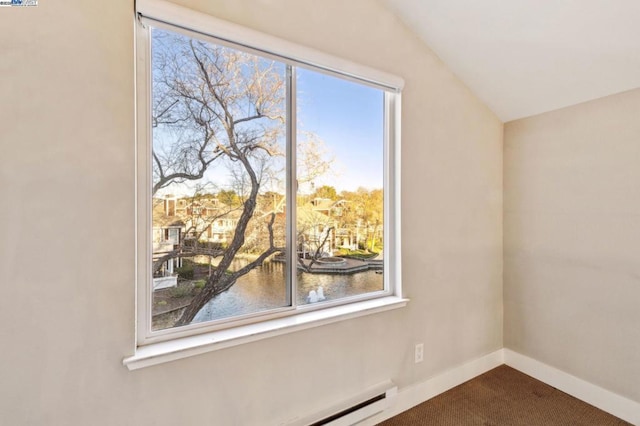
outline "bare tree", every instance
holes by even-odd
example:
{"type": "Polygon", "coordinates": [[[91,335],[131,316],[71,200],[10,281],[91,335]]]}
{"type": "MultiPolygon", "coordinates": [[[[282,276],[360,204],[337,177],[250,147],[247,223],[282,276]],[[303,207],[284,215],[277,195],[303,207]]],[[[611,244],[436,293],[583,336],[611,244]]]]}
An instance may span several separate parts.
{"type": "Polygon", "coordinates": [[[300,134],[298,142],[296,155],[297,159],[297,178],[298,184],[311,184],[313,186],[315,180],[329,172],[335,159],[326,148],[322,140],[315,134],[311,132],[305,131],[300,134]]]}
{"type": "MultiPolygon", "coordinates": [[[[176,322],[176,326],[189,324],[200,310],[213,298],[230,288],[241,277],[260,265],[271,256],[284,251],[284,196],[268,192],[281,186],[284,171],[285,93],[284,65],[237,50],[215,45],[163,30],[154,30],[153,35],[153,168],[153,195],[191,188],[211,179],[221,179],[219,175],[224,170],[229,186],[218,192],[221,198],[229,201],[227,205],[234,208],[235,228],[227,246],[209,255],[219,257],[219,261],[208,277],[204,286],[176,322]],[[236,270],[230,268],[240,252],[252,250],[257,256],[246,265],[236,270]]],[[[333,160],[327,160],[322,141],[308,132],[297,144],[300,164],[298,182],[308,182],[327,172],[333,160]]],[[[215,216],[197,218],[196,240],[201,236],[203,222],[219,219],[215,216]]]]}
{"type": "Polygon", "coordinates": [[[306,264],[302,259],[298,258],[298,263],[301,268],[307,272],[309,272],[314,264],[325,255],[325,251],[335,229],[334,220],[330,217],[313,210],[310,204],[306,204],[297,209],[297,237],[299,248],[306,254],[305,258],[311,260],[306,264]]]}
{"type": "Polygon", "coordinates": [[[214,163],[222,163],[241,175],[242,200],[235,230],[229,244],[220,254],[221,260],[207,279],[205,285],[177,321],[177,326],[189,324],[201,308],[214,297],[230,288],[236,280],[264,262],[267,258],[285,249],[275,246],[273,226],[275,215],[264,218],[269,244],[253,261],[238,270],[229,272],[232,262],[244,244],[246,231],[256,209],[256,204],[264,177],[268,171],[268,159],[281,154],[280,143],[284,120],[284,80],[277,64],[239,51],[214,45],[157,29],[154,33],[154,68],[153,72],[154,92],[153,115],[154,136],[153,159],[153,193],[177,185],[204,180],[214,163]]]}

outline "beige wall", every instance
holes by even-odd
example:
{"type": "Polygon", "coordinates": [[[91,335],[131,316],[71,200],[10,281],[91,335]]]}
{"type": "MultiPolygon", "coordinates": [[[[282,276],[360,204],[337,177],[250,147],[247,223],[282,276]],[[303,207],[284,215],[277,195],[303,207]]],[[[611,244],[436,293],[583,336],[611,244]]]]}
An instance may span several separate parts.
{"type": "Polygon", "coordinates": [[[504,284],[505,318],[505,347],[516,351],[631,399],[640,401],[640,89],[525,119],[505,124],[505,280],[504,284]]]}
{"type": "Polygon", "coordinates": [[[134,351],[134,160],[133,1],[41,1],[37,8],[5,8],[0,13],[0,142],[3,148],[0,157],[0,268],[3,284],[0,299],[0,413],[5,424],[56,425],[240,425],[273,424],[320,409],[328,402],[390,377],[404,388],[502,347],[502,198],[502,123],[449,72],[438,59],[375,0],[341,1],[224,0],[191,2],[194,7],[232,21],[400,75],[406,79],[402,148],[404,289],[412,300],[407,308],[309,330],[131,372],[120,361],[134,351]],[[413,345],[425,342],[425,362],[413,364],[413,345]]]}

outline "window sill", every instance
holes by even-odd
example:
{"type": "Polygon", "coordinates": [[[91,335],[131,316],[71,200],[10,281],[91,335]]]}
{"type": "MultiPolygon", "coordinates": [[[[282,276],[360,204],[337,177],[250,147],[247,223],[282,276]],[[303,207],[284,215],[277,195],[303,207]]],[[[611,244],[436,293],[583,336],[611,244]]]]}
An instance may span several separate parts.
{"type": "Polygon", "coordinates": [[[255,341],[349,319],[403,307],[407,304],[409,300],[394,296],[380,298],[339,306],[237,327],[230,329],[216,331],[138,347],[134,355],[123,360],[123,364],[130,370],[134,370],[209,352],[255,341]]]}

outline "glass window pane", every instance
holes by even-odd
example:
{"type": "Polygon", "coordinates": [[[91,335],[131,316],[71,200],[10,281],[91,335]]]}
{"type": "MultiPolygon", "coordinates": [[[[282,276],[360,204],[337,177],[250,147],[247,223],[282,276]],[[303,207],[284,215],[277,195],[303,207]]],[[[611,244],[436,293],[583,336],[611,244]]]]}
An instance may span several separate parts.
{"type": "Polygon", "coordinates": [[[384,142],[384,92],[380,90],[316,72],[298,68],[297,73],[297,173],[298,184],[296,233],[298,300],[301,304],[335,300],[384,290],[383,269],[384,142]]]}
{"type": "Polygon", "coordinates": [[[285,243],[286,166],[284,160],[286,123],[285,117],[286,71],[284,64],[234,49],[217,45],[166,30],[152,29],[152,153],[153,183],[152,196],[153,248],[152,329],[155,330],[254,313],[292,305],[286,286],[285,243]]]}

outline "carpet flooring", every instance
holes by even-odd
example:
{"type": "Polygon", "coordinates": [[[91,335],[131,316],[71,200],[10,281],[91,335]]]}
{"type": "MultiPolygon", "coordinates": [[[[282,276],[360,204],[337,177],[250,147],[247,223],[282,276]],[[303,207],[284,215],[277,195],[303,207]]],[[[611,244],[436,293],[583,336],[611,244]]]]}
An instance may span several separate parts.
{"type": "Polygon", "coordinates": [[[505,365],[503,365],[431,399],[380,424],[382,426],[406,426],[419,425],[442,426],[463,426],[468,425],[499,426],[507,425],[512,426],[592,426],[631,425],[626,422],[505,365]]]}

